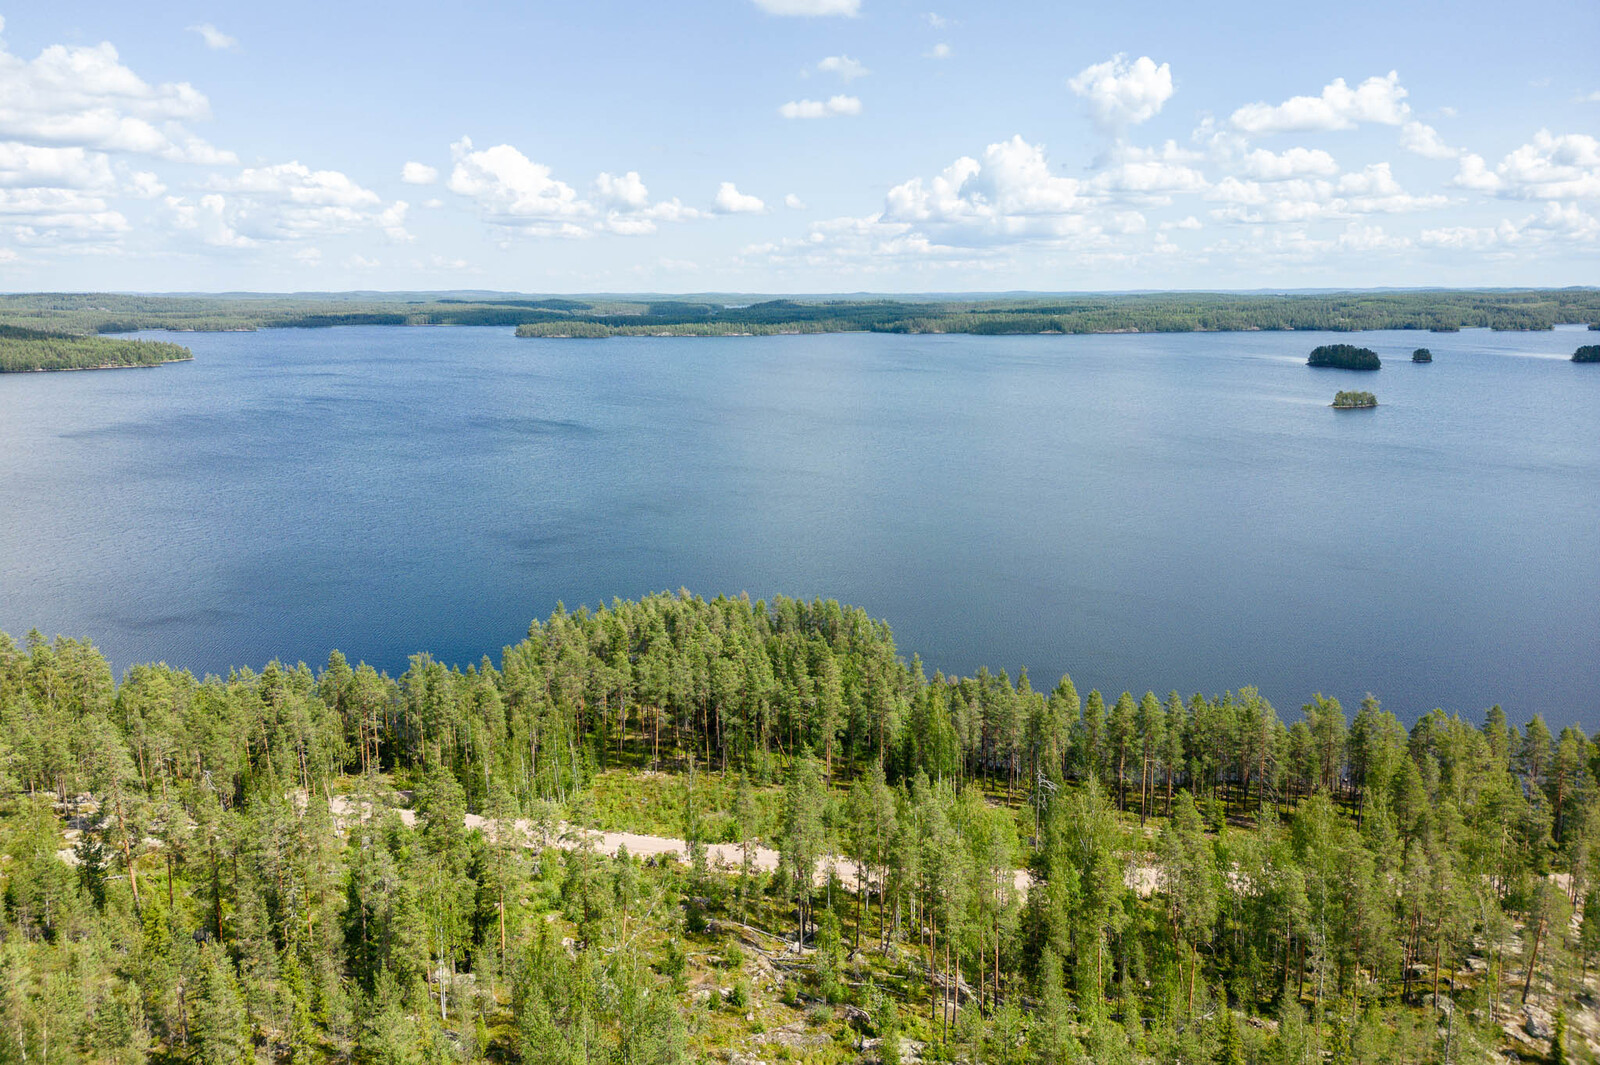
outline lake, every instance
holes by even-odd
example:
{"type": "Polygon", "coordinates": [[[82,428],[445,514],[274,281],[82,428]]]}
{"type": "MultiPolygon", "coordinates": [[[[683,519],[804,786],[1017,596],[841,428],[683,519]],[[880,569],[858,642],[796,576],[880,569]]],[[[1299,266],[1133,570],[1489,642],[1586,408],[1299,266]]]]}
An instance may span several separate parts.
{"type": "Polygon", "coordinates": [[[1028,667],[1037,688],[1070,671],[1081,690],[1216,692],[1254,683],[1290,720],[1314,691],[1338,696],[1350,712],[1368,690],[1406,721],[1436,706],[1480,719],[1498,701],[1513,719],[1600,727],[1600,368],[1566,361],[1592,333],[1266,333],[1000,337],[860,335],[582,341],[516,339],[508,328],[343,328],[160,336],[190,345],[195,361],[156,369],[0,376],[0,630],[90,636],[120,669],[158,658],[201,674],[278,658],[321,666],[331,648],[397,673],[415,650],[464,665],[517,640],[551,610],[684,587],[698,593],[837,597],[889,621],[904,655],[921,654],[929,672],[1028,667]],[[1385,368],[1366,374],[1306,367],[1313,345],[1352,341],[1378,350],[1385,368]],[[1377,410],[1332,411],[1334,392],[1355,387],[1377,393],[1377,410]],[[1431,366],[1408,362],[1415,346],[1432,348],[1431,366]]]}

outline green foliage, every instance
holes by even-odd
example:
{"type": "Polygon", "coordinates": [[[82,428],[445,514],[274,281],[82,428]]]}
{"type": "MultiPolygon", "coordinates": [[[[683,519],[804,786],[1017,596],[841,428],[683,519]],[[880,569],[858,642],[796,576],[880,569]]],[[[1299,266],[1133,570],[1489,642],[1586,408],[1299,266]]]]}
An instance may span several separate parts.
{"type": "Polygon", "coordinates": [[[1418,348],[1413,351],[1411,361],[1414,363],[1430,363],[1434,360],[1431,351],[1426,348],[1418,348]]]}
{"type": "Polygon", "coordinates": [[[1320,345],[1312,350],[1307,365],[1313,367],[1368,371],[1381,369],[1381,361],[1375,352],[1370,349],[1347,344],[1320,345]]]}
{"type": "Polygon", "coordinates": [[[699,600],[686,593],[552,615],[500,659],[459,671],[419,655],[399,679],[332,657],[322,672],[274,663],[202,680],[164,666],[134,666],[119,682],[87,641],[0,638],[0,1061],[315,1065],[332,1059],[387,1063],[722,1060],[761,1030],[801,1028],[837,1049],[871,1030],[892,1062],[901,1033],[927,1043],[925,1061],[1433,1061],[1486,1059],[1524,992],[1553,1014],[1581,1009],[1599,952],[1600,750],[1579,728],[1513,727],[1496,707],[1479,727],[1436,710],[1407,730],[1370,695],[1351,722],[1337,700],[1314,695],[1289,724],[1251,687],[1213,697],[1079,698],[1066,678],[1047,696],[1004,674],[931,678],[898,656],[888,627],[836,602],[699,600]],[[603,852],[559,823],[578,809],[624,826],[634,816],[694,837],[723,817],[736,843],[700,869],[603,852]],[[781,859],[762,894],[756,836],[781,859]],[[727,1009],[694,1009],[694,990],[716,987],[727,1009]]]}
{"type": "Polygon", "coordinates": [[[1589,363],[1600,362],[1600,345],[1584,345],[1576,349],[1571,361],[1579,363],[1589,363]]]}
{"type": "Polygon", "coordinates": [[[1357,391],[1338,391],[1332,404],[1335,409],[1371,408],[1377,405],[1376,397],[1371,392],[1357,391]]]}
{"type": "Polygon", "coordinates": [[[149,366],[192,359],[190,350],[171,343],[86,336],[44,331],[0,324],[0,372],[19,372],[149,366]]]}

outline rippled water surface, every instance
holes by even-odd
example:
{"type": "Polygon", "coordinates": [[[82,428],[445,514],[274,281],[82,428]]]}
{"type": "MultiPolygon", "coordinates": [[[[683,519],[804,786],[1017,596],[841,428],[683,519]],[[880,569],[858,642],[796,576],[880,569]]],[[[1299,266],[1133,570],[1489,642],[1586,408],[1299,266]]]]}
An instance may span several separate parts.
{"type": "Polygon", "coordinates": [[[1037,687],[1069,670],[1082,688],[1216,691],[1254,683],[1286,714],[1320,689],[1352,705],[1369,689],[1406,720],[1436,705],[1471,715],[1498,701],[1513,715],[1600,727],[1600,368],[1565,361],[1587,333],[1361,334],[1386,360],[1375,375],[1306,368],[1309,348],[1350,335],[1283,333],[1060,337],[846,335],[707,339],[519,340],[503,329],[346,328],[184,336],[196,360],[152,370],[0,376],[0,630],[90,635],[118,666],[157,658],[201,672],[281,658],[321,664],[332,646],[394,672],[418,649],[461,664],[497,653],[553,608],[667,590],[839,597],[891,622],[902,650],[946,671],[1029,667],[1037,687]],[[1336,413],[1327,405],[1341,387],[1375,391],[1379,409],[1336,413]],[[1433,365],[1408,362],[1419,343],[1433,349],[1433,365]]]}

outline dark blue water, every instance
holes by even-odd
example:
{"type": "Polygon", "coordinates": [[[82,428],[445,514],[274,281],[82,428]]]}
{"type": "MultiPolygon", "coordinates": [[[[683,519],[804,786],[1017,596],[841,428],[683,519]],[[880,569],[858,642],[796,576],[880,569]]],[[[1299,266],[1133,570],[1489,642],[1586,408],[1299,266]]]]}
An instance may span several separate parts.
{"type": "Polygon", "coordinates": [[[1497,701],[1514,717],[1600,725],[1600,368],[1565,361],[1587,333],[1363,334],[1387,361],[1376,375],[1306,368],[1310,347],[1349,336],[1283,333],[1075,337],[845,336],[707,339],[517,340],[508,330],[356,328],[185,336],[196,360],[152,370],[0,376],[0,630],[90,635],[118,666],[158,658],[202,673],[279,658],[321,664],[331,647],[395,672],[418,649],[461,664],[497,653],[553,609],[685,586],[698,593],[839,597],[891,622],[902,650],[949,672],[1028,665],[1038,687],[1069,670],[1082,688],[1215,692],[1254,683],[1288,715],[1319,689],[1352,705],[1369,689],[1406,720],[1437,705],[1473,716],[1497,701]],[[1353,386],[1378,393],[1377,411],[1333,412],[1333,392],[1353,386]],[[1418,343],[1435,351],[1432,366],[1408,363],[1418,343]]]}

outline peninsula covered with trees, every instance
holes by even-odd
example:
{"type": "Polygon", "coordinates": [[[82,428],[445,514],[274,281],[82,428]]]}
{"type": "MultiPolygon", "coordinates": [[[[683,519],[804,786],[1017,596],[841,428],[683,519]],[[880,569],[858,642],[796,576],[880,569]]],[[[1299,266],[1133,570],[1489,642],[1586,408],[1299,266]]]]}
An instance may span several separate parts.
{"type": "Polygon", "coordinates": [[[1537,715],[1519,726],[1495,706],[1475,722],[1435,709],[1407,728],[1369,695],[1354,713],[1318,694],[1285,718],[1253,688],[1214,694],[1080,693],[1069,676],[1036,688],[1027,674],[932,675],[901,655],[886,624],[831,601],[702,599],[683,593],[552,615],[494,660],[454,669],[419,653],[399,678],[332,654],[320,669],[280,663],[203,678],[163,665],[132,666],[119,681],[88,641],[0,638],[0,1060],[23,1063],[478,1063],[853,1061],[1347,1063],[1593,1060],[1595,968],[1600,959],[1600,804],[1595,743],[1575,725],[1554,734],[1537,715]],[[602,837],[588,828],[663,834],[602,837]]]}
{"type": "Polygon", "coordinates": [[[61,332],[112,333],[151,329],[196,331],[326,327],[342,325],[471,325],[516,327],[518,335],[534,337],[691,336],[847,332],[1008,334],[1278,330],[1453,330],[1482,327],[1503,330],[1548,330],[1557,325],[1589,323],[1600,317],[1600,288],[1547,290],[1421,290],[1275,294],[1190,292],[1186,293],[880,297],[864,296],[774,297],[723,293],[670,296],[545,296],[482,292],[173,295],[39,293],[0,296],[0,323],[61,332]]]}
{"type": "Polygon", "coordinates": [[[192,355],[188,349],[172,343],[67,334],[4,325],[0,325],[0,373],[152,366],[191,359],[192,355]]]}
{"type": "Polygon", "coordinates": [[[1366,371],[1374,371],[1381,368],[1381,361],[1376,353],[1368,348],[1345,344],[1320,345],[1311,351],[1307,364],[1312,367],[1366,371]]]}
{"type": "Polygon", "coordinates": [[[1585,345],[1578,348],[1572,357],[1573,362],[1587,363],[1600,362],[1600,345],[1585,345]]]}

